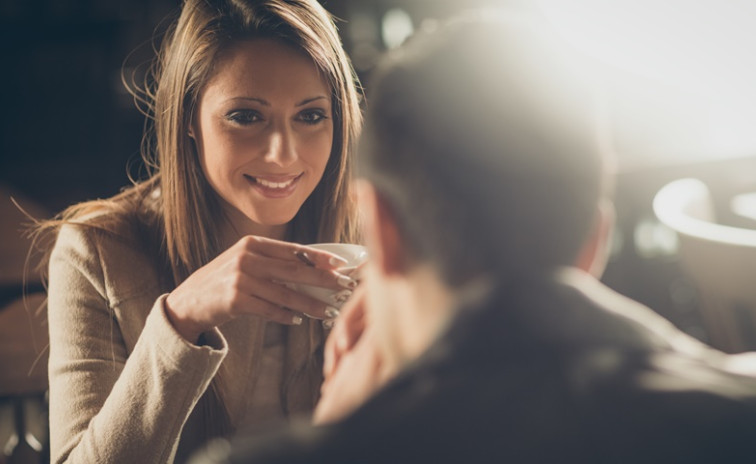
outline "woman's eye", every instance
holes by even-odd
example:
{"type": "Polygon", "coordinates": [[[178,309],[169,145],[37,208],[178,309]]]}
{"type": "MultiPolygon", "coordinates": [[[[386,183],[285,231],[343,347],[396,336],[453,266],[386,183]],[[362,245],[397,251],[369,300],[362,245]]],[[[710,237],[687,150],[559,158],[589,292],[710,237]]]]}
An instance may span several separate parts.
{"type": "Polygon", "coordinates": [[[314,110],[310,110],[304,111],[300,113],[298,119],[303,122],[307,124],[313,125],[318,123],[328,118],[326,114],[323,110],[318,109],[314,110]]]}
{"type": "Polygon", "coordinates": [[[251,110],[236,110],[229,112],[226,116],[227,119],[235,123],[242,125],[248,125],[261,120],[261,116],[258,112],[251,110]]]}

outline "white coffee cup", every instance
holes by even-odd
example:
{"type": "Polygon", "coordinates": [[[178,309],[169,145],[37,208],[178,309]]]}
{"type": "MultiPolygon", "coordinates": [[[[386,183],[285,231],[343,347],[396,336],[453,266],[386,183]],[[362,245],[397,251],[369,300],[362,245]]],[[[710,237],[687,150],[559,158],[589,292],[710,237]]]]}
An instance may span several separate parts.
{"type": "MultiPolygon", "coordinates": [[[[325,251],[336,255],[346,260],[346,264],[336,269],[340,273],[357,278],[354,274],[358,267],[364,263],[368,258],[366,246],[354,244],[330,243],[307,244],[307,246],[312,248],[325,251]]],[[[336,308],[340,308],[347,298],[345,296],[351,293],[349,290],[339,290],[309,285],[294,283],[286,283],[287,286],[297,291],[312,297],[320,301],[336,308]]]]}

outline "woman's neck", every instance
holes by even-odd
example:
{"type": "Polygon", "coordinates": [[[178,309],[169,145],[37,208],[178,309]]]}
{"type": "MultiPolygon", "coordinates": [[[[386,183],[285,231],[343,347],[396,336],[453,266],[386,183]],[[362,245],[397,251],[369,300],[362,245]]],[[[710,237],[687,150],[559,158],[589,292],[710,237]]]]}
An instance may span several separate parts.
{"type": "Polygon", "coordinates": [[[221,246],[225,249],[229,247],[245,236],[250,235],[258,236],[278,240],[285,240],[289,224],[271,225],[261,224],[254,222],[237,210],[230,208],[224,210],[223,216],[224,220],[219,229],[221,246]]]}

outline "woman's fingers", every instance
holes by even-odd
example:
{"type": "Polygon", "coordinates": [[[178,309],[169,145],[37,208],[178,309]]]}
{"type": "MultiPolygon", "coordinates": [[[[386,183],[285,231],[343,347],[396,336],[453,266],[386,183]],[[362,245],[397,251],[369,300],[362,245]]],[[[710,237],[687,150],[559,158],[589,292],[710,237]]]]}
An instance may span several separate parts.
{"type": "Polygon", "coordinates": [[[309,266],[298,260],[283,260],[246,252],[239,260],[240,270],[245,274],[272,281],[285,282],[317,286],[336,290],[341,289],[354,289],[357,285],[357,281],[336,271],[309,266]]]}
{"type": "Polygon", "coordinates": [[[367,262],[364,262],[360,264],[355,266],[342,267],[338,269],[339,273],[346,275],[350,277],[354,280],[359,283],[362,279],[363,269],[367,262]]]}
{"type": "Polygon", "coordinates": [[[246,314],[255,314],[267,320],[286,325],[300,325],[303,320],[302,316],[296,312],[290,310],[255,296],[248,296],[241,296],[237,304],[238,307],[236,312],[246,314]]]}
{"type": "Polygon", "coordinates": [[[272,304],[297,312],[301,313],[309,317],[319,319],[327,319],[332,318],[338,315],[338,310],[333,307],[301,293],[295,291],[282,284],[276,283],[269,281],[250,278],[242,287],[241,291],[249,295],[253,295],[272,304]]]}
{"type": "Polygon", "coordinates": [[[240,314],[255,314],[266,319],[284,324],[301,324],[303,316],[319,319],[331,320],[339,314],[337,307],[343,303],[342,298],[357,285],[356,281],[335,271],[332,267],[342,265],[343,261],[328,253],[295,244],[253,236],[248,236],[194,273],[171,293],[167,301],[176,326],[187,325],[192,333],[219,325],[240,314]],[[322,287],[315,292],[334,294],[331,302],[319,296],[304,294],[311,290],[303,286],[322,287]]]}
{"type": "Polygon", "coordinates": [[[249,252],[280,260],[297,262],[309,267],[314,267],[322,269],[334,269],[345,266],[348,261],[334,254],[302,245],[294,243],[253,236],[246,236],[240,240],[241,245],[249,252]]]}

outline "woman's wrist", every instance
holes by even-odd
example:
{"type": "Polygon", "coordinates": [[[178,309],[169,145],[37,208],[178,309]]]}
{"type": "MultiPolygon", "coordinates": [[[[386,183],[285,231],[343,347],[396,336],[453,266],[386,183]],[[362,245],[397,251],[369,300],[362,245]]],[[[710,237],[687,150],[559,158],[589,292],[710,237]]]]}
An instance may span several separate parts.
{"type": "Polygon", "coordinates": [[[183,317],[175,311],[169,300],[171,295],[169,295],[164,301],[164,311],[169,322],[178,334],[187,341],[193,344],[197,344],[200,336],[205,330],[204,328],[200,327],[190,319],[183,317]]]}

